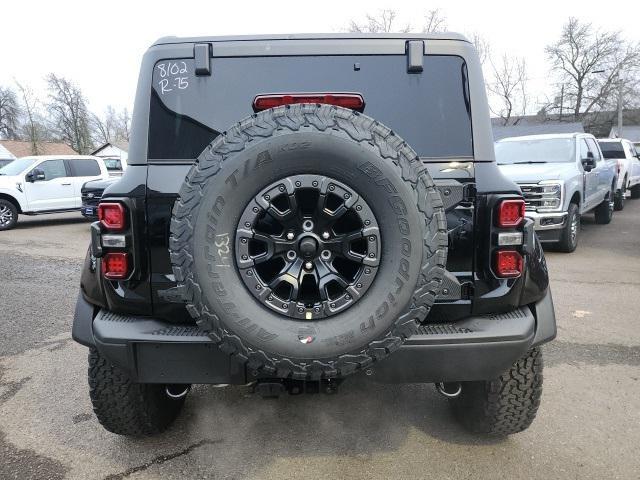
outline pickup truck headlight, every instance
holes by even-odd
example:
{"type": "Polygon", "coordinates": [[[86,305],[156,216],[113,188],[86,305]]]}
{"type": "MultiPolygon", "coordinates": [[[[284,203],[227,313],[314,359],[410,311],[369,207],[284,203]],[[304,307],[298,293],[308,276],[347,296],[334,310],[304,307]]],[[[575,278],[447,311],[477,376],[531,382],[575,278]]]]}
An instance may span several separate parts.
{"type": "Polygon", "coordinates": [[[543,181],[539,182],[540,188],[540,196],[537,203],[538,211],[549,211],[560,210],[562,206],[563,186],[562,182],[556,181],[543,181]]]}

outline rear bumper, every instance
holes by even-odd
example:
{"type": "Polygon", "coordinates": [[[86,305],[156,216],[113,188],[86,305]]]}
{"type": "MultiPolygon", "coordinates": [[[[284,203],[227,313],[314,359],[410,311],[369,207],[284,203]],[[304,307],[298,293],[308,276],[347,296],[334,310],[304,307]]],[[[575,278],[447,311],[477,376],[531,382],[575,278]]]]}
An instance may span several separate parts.
{"type": "MultiPolygon", "coordinates": [[[[537,304],[501,314],[471,317],[454,324],[433,324],[421,327],[419,333],[409,338],[401,348],[387,359],[375,364],[365,372],[375,380],[387,383],[427,383],[431,382],[484,380],[497,377],[532,347],[552,340],[556,334],[556,323],[550,291],[537,304]]],[[[80,296],[73,325],[73,338],[80,343],[97,348],[103,356],[127,371],[135,381],[146,383],[211,383],[244,384],[256,379],[256,375],[222,351],[197,327],[171,324],[146,317],[133,317],[102,310],[93,318],[93,307],[80,296]]]]}

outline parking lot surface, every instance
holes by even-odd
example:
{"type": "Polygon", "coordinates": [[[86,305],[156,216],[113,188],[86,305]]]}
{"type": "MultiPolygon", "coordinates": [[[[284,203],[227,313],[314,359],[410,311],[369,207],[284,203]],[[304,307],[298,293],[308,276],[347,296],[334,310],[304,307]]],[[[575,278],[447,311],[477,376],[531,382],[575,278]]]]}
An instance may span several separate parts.
{"type": "Polygon", "coordinates": [[[0,479],[59,478],[86,479],[196,478],[253,479],[314,478],[504,478],[640,478],[640,409],[640,200],[630,201],[608,226],[596,225],[590,214],[583,219],[580,245],[574,254],[547,252],[558,323],[558,339],[545,347],[545,391],[538,416],[531,429],[502,441],[470,435],[454,422],[445,400],[429,385],[380,385],[356,378],[344,383],[336,395],[285,396],[271,401],[251,395],[245,387],[219,388],[198,385],[189,395],[182,415],[168,432],[150,439],[127,439],[106,432],[93,417],[86,380],[86,349],[69,338],[82,261],[88,241],[89,223],[76,214],[22,218],[17,229],[0,233],[0,479]]]}

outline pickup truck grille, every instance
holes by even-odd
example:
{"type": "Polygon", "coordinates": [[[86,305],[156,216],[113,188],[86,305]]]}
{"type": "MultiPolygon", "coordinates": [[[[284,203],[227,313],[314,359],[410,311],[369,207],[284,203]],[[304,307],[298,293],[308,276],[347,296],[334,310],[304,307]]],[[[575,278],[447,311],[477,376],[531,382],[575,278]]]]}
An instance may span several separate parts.
{"type": "Polygon", "coordinates": [[[82,192],[81,194],[82,206],[97,206],[101,198],[103,191],[94,191],[92,192],[82,192]]]}
{"type": "Polygon", "coordinates": [[[536,211],[540,208],[549,208],[548,204],[545,205],[545,201],[558,200],[559,195],[554,192],[545,192],[545,185],[533,184],[519,184],[523,194],[525,202],[525,209],[528,211],[536,211]]]}

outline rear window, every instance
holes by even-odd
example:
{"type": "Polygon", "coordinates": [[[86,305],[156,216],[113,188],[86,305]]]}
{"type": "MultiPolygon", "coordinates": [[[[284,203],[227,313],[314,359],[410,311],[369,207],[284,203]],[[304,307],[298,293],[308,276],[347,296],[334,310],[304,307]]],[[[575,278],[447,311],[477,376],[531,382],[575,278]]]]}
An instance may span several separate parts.
{"type": "Polygon", "coordinates": [[[252,102],[257,94],[315,92],[354,92],[362,94],[366,104],[364,113],[382,122],[401,136],[423,157],[473,157],[471,116],[465,60],[457,56],[428,55],[424,57],[424,71],[419,74],[407,74],[407,60],[405,55],[371,56],[331,56],[213,58],[211,64],[212,75],[195,77],[193,59],[164,61],[155,64],[150,109],[148,156],[150,160],[194,160],[216,136],[244,117],[253,113],[252,102]]]}
{"type": "Polygon", "coordinates": [[[625,158],[625,153],[621,142],[599,142],[600,147],[602,151],[603,155],[606,159],[621,159],[625,158]]]}
{"type": "Polygon", "coordinates": [[[93,176],[97,176],[102,175],[97,161],[93,160],[69,160],[73,176],[78,177],[93,176]]]}

